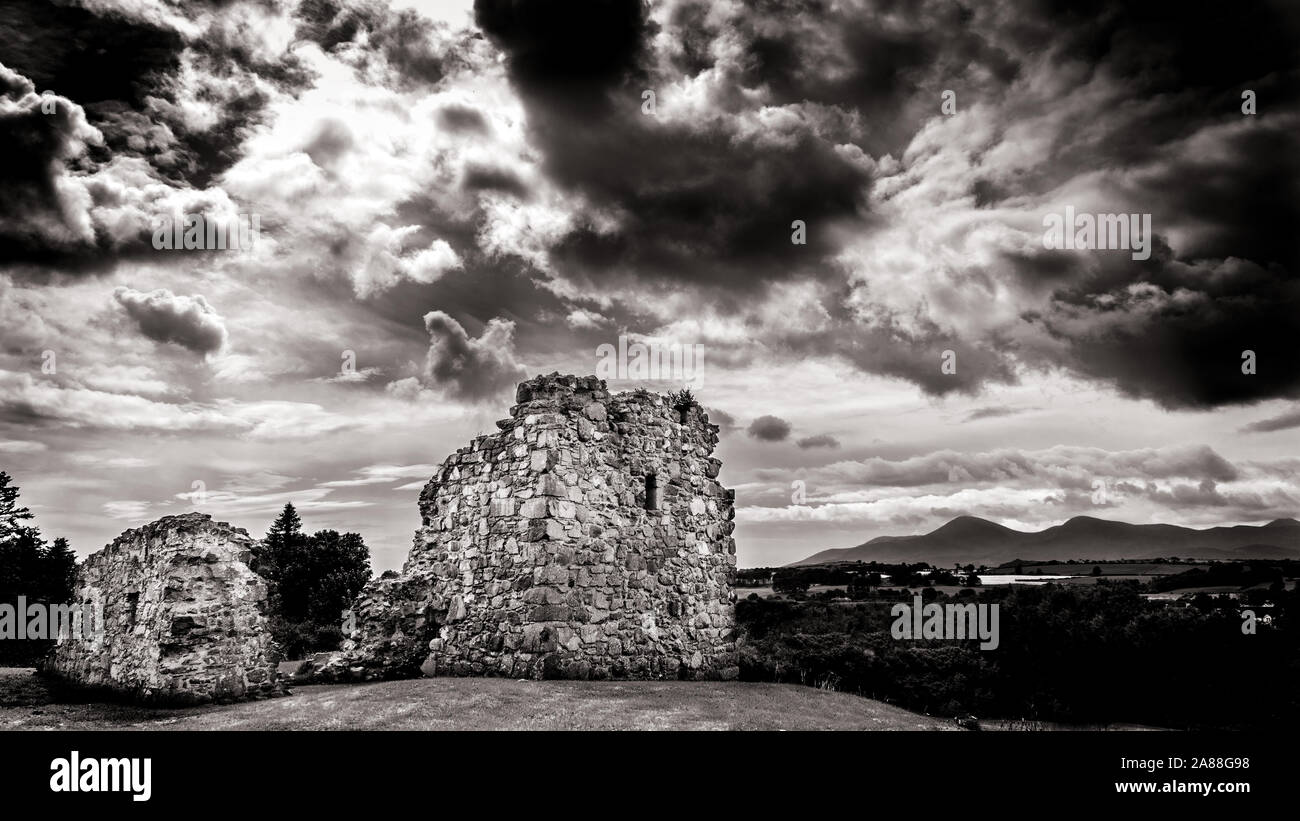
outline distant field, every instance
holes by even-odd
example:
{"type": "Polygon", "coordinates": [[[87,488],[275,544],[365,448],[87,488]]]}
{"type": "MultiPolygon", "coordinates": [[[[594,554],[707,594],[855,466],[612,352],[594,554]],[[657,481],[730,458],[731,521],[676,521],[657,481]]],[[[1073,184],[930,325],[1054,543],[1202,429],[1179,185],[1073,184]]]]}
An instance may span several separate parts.
{"type": "MultiPolygon", "coordinates": [[[[1053,579],[1052,583],[1065,585],[1094,584],[1100,579],[1111,581],[1135,580],[1141,582],[1151,581],[1153,577],[1178,574],[1194,569],[1204,569],[1210,565],[1202,563],[1174,564],[1147,562],[1086,562],[1073,564],[1057,564],[1031,563],[1018,565],[1021,569],[1020,575],[1070,576],[1064,579],[1053,579]],[[1100,576],[1092,576],[1093,567],[1100,568],[1100,576]]],[[[752,593],[764,598],[770,598],[777,595],[771,586],[756,587],[736,587],[738,599],[743,599],[752,593]]],[[[832,589],[844,589],[846,585],[829,585],[819,584],[810,586],[808,593],[815,594],[832,589]]],[[[935,590],[951,596],[964,588],[956,585],[933,585],[935,590]]],[[[1012,565],[987,570],[986,575],[1000,575],[1009,574],[1018,566],[1012,565]]],[[[904,588],[893,585],[883,585],[878,589],[885,590],[921,589],[916,586],[904,588]]],[[[1035,583],[1031,578],[1024,583],[1035,583]]],[[[1234,590],[1238,588],[1224,588],[1234,590]]]]}
{"type": "Polygon", "coordinates": [[[162,709],[98,703],[50,704],[43,686],[28,670],[0,669],[0,729],[247,730],[395,729],[400,730],[934,730],[958,729],[950,720],[931,718],[866,698],[799,685],[738,682],[621,682],[523,681],[483,678],[436,678],[353,685],[297,686],[289,697],[231,705],[162,709]]]}
{"type": "MultiPolygon", "coordinates": [[[[1045,575],[1072,575],[1089,576],[1094,566],[1099,567],[1103,576],[1136,576],[1170,575],[1184,572],[1196,568],[1205,568],[1207,564],[1192,564],[1095,562],[1097,563],[1059,564],[1026,564],[1020,565],[1022,573],[1029,574],[1039,572],[1045,575]]],[[[999,572],[1012,572],[1007,567],[999,568],[999,572]]]]}

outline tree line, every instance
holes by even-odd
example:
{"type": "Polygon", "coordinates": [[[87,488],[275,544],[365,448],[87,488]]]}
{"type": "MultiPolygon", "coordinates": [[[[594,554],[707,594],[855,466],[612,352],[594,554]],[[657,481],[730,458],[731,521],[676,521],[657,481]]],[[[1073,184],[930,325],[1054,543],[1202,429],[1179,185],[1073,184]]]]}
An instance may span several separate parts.
{"type": "MultiPolygon", "coordinates": [[[[29,603],[55,604],[69,601],[72,596],[76,562],[75,554],[66,539],[59,537],[48,543],[33,522],[33,513],[19,502],[19,487],[14,485],[10,475],[0,470],[0,603],[16,609],[21,596],[29,603]]],[[[0,640],[0,665],[30,665],[52,647],[53,640],[0,640]]]]}
{"type": "MultiPolygon", "coordinates": [[[[343,638],[343,614],[371,575],[369,550],[360,534],[326,529],[307,534],[292,503],[287,503],[264,537],[254,548],[250,567],[268,582],[268,613],[272,635],[284,658],[297,659],[313,652],[336,650],[343,638]]],[[[77,558],[67,539],[59,537],[48,543],[34,523],[33,513],[19,502],[20,489],[9,474],[0,470],[0,602],[16,609],[20,595],[27,603],[60,604],[73,601],[77,558]]],[[[0,666],[32,666],[53,647],[53,640],[0,640],[0,666]]]]}
{"type": "MultiPolygon", "coordinates": [[[[1300,726],[1300,589],[1267,590],[1269,622],[1248,629],[1243,609],[1253,602],[1201,595],[1189,603],[1147,600],[1137,581],[1101,581],[1091,585],[1005,586],[959,590],[958,600],[1000,605],[1000,648],[981,652],[974,641],[898,641],[892,637],[889,599],[848,606],[751,597],[737,603],[742,679],[802,683],[856,693],[936,715],[1080,723],[1131,723],[1180,728],[1244,729],[1300,726]]],[[[946,600],[944,593],[929,587],[920,592],[926,601],[946,600]]]]}

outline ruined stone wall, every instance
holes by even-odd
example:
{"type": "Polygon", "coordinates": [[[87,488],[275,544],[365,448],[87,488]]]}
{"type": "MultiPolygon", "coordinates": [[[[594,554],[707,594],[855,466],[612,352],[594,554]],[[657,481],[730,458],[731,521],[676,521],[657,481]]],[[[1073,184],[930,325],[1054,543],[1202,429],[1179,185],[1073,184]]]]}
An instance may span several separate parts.
{"type": "Polygon", "coordinates": [[[77,686],[112,690],[140,700],[171,702],[221,701],[281,694],[283,690],[276,673],[275,657],[265,613],[267,590],[265,582],[247,567],[253,542],[246,532],[202,513],[166,517],[141,528],[127,531],[79,565],[75,586],[76,606],[102,614],[102,629],[91,629],[82,636],[62,636],[42,669],[77,686]]]}
{"type": "Polygon", "coordinates": [[[735,564],[733,494],[717,483],[720,461],[712,457],[718,430],[697,405],[674,409],[666,397],[643,391],[611,396],[599,378],[551,375],[521,383],[510,418],[497,422],[498,432],[478,437],[444,461],[420,495],[422,524],[402,573],[371,581],[354,605],[357,626],[334,673],[366,677],[413,675],[497,675],[534,678],[730,678],[736,675],[732,582],[735,564]]]}

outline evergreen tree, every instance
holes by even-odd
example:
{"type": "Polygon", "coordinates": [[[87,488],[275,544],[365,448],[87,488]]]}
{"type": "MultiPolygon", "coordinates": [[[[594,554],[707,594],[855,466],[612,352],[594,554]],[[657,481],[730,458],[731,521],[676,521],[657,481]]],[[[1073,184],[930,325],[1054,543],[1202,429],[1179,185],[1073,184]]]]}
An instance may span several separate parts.
{"type": "Polygon", "coordinates": [[[267,534],[265,541],[269,549],[277,550],[303,539],[302,522],[292,503],[286,503],[281,513],[273,523],[267,534]]]}
{"type": "Polygon", "coordinates": [[[71,600],[75,592],[76,557],[66,538],[60,537],[55,539],[46,556],[47,572],[46,594],[52,602],[63,602],[71,600]]]}
{"type": "MultiPolygon", "coordinates": [[[[12,477],[0,471],[0,603],[15,606],[20,596],[30,603],[56,604],[70,601],[76,562],[75,556],[65,539],[57,539],[53,548],[47,545],[38,528],[28,522],[33,518],[30,511],[19,503],[19,488],[12,484],[12,477]]],[[[0,665],[30,665],[45,654],[52,645],[51,640],[0,641],[0,665]]]]}
{"type": "Polygon", "coordinates": [[[31,600],[44,599],[46,571],[45,561],[48,551],[38,529],[25,523],[33,518],[31,512],[18,502],[19,487],[12,485],[12,478],[6,473],[0,471],[0,600],[11,603],[21,594],[31,600]]]}
{"type": "Polygon", "coordinates": [[[322,530],[310,536],[303,533],[301,520],[291,503],[286,505],[260,545],[254,551],[252,569],[267,581],[272,634],[287,657],[297,658],[311,652],[336,649],[343,636],[340,627],[342,614],[371,575],[368,549],[359,534],[322,530]]]}
{"type": "Polygon", "coordinates": [[[18,503],[19,488],[12,485],[12,477],[0,470],[0,542],[7,542],[29,526],[22,523],[33,518],[30,511],[18,503]]]}
{"type": "Polygon", "coordinates": [[[301,520],[292,503],[286,503],[281,513],[273,523],[262,542],[254,548],[250,567],[269,582],[270,593],[273,598],[278,594],[277,583],[283,573],[283,568],[293,563],[290,554],[296,551],[306,539],[301,529],[301,520]]]}

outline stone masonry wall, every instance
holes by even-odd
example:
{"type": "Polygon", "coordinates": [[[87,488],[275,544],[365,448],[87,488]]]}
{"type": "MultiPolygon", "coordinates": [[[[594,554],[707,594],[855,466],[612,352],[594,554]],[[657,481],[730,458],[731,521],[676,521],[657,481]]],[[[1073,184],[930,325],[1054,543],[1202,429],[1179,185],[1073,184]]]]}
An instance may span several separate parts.
{"type": "Polygon", "coordinates": [[[42,669],[77,686],[112,690],[139,700],[187,703],[261,697],[283,693],[265,612],[267,593],[265,582],[247,567],[253,541],[246,532],[202,513],[166,517],[141,528],[127,531],[79,565],[76,581],[76,604],[102,613],[102,630],[92,630],[80,637],[61,637],[42,669]]]}
{"type": "Polygon", "coordinates": [[[357,624],[332,674],[376,678],[409,675],[496,675],[533,678],[731,678],[736,676],[732,583],[735,565],[733,494],[716,481],[721,462],[712,456],[718,429],[698,405],[674,409],[666,397],[642,391],[610,396],[602,379],[553,374],[521,383],[510,418],[497,422],[498,432],[478,437],[444,461],[420,495],[422,523],[402,572],[371,581],[353,606],[357,624]]]}

